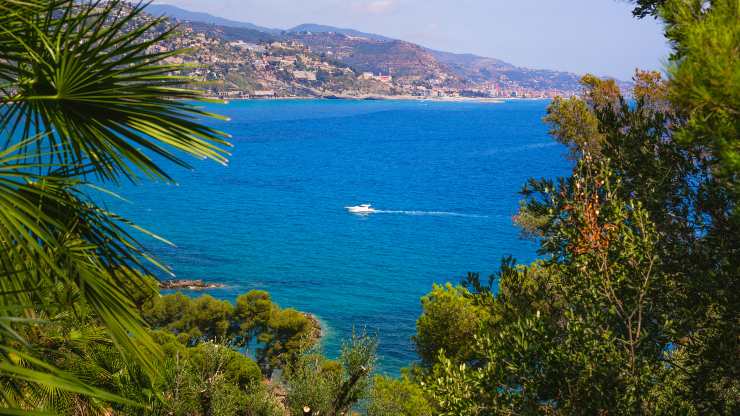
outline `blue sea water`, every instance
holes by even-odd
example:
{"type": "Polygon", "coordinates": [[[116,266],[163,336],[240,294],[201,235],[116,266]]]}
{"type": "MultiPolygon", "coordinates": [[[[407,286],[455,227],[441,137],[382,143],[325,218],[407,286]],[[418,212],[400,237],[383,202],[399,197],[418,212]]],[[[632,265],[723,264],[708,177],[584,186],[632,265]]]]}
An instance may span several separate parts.
{"type": "Polygon", "coordinates": [[[233,134],[233,154],[227,167],[206,161],[194,161],[195,171],[169,168],[179,185],[147,184],[116,189],[132,203],[110,202],[112,209],[177,244],[174,248],[148,240],[150,248],[179,277],[225,283],[227,288],[208,291],[215,297],[231,300],[250,289],[266,289],[280,305],[316,314],[328,329],[323,344],[328,356],[337,356],[341,343],[356,328],[379,334],[380,371],[393,374],[417,358],[411,340],[420,310],[420,297],[430,291],[433,283],[458,282],[470,270],[486,276],[496,271],[502,257],[512,255],[524,263],[536,258],[536,243],[520,239],[512,218],[518,208],[519,191],[528,177],[555,177],[568,173],[565,149],[550,138],[541,120],[548,101],[512,101],[500,104],[381,101],[242,101],[224,105],[208,105],[208,109],[230,117],[232,121],[210,123],[233,134]],[[369,202],[382,212],[366,216],[350,215],[343,207],[369,202]]]}

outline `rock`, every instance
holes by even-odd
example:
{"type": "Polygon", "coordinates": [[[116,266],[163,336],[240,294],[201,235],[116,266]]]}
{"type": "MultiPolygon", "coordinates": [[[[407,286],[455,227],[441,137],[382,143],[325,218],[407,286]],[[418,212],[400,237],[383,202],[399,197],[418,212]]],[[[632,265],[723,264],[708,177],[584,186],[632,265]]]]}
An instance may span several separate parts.
{"type": "Polygon", "coordinates": [[[226,286],[219,283],[207,283],[202,280],[198,279],[199,280],[172,280],[160,281],[159,284],[160,289],[168,289],[201,290],[222,288],[226,286]]]}
{"type": "Polygon", "coordinates": [[[313,329],[311,336],[312,340],[319,341],[324,335],[324,331],[320,321],[315,315],[311,313],[303,312],[303,315],[312,323],[313,329]]]}

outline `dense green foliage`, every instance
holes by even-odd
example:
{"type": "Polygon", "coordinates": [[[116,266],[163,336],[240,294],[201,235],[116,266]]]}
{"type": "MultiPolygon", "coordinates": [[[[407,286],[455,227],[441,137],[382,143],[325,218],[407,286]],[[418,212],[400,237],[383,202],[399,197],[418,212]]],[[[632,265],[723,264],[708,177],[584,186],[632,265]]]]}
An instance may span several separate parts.
{"type": "Polygon", "coordinates": [[[569,147],[576,163],[571,176],[556,181],[532,180],[523,188],[524,202],[517,220],[527,234],[539,237],[543,260],[524,268],[508,260],[486,286],[474,274],[465,281],[469,291],[444,308],[449,314],[434,313],[428,299],[440,299],[438,287],[423,301],[424,313],[418,323],[417,343],[426,365],[416,375],[441,415],[529,414],[737,414],[740,410],[740,200],[737,187],[740,138],[740,59],[740,4],[733,0],[640,2],[636,14],[655,14],[666,22],[666,34],[675,46],[667,82],[657,73],[636,73],[631,103],[613,82],[584,76],[582,97],[552,101],[546,119],[555,138],[569,147]],[[460,340],[448,335],[451,316],[471,305],[485,310],[465,354],[459,354],[460,340]],[[429,327],[439,331],[436,360],[428,365],[429,327]]]}
{"type": "Polygon", "coordinates": [[[376,376],[373,382],[373,389],[371,395],[371,402],[367,410],[368,416],[431,416],[435,413],[422,387],[412,381],[409,377],[405,376],[397,379],[381,376],[376,376]]]}
{"type": "Polygon", "coordinates": [[[307,408],[316,415],[339,416],[351,411],[352,407],[360,401],[369,397],[373,371],[376,359],[377,340],[365,334],[361,335],[354,334],[351,339],[343,344],[338,361],[328,360],[319,354],[304,354],[286,369],[287,405],[292,414],[299,415],[307,408]]]}
{"type": "Polygon", "coordinates": [[[417,322],[417,334],[414,338],[418,353],[423,364],[428,366],[433,364],[440,350],[444,349],[447,356],[456,358],[461,361],[466,361],[472,358],[472,345],[471,341],[481,323],[486,320],[487,310],[475,304],[467,290],[461,287],[456,287],[449,284],[445,286],[435,285],[432,292],[421,298],[422,313],[417,322]]]}
{"type": "Polygon", "coordinates": [[[642,18],[649,16],[654,16],[657,12],[659,7],[666,3],[667,0],[634,0],[634,3],[636,3],[636,7],[633,11],[633,15],[637,17],[642,18]]]}
{"type": "Polygon", "coordinates": [[[74,314],[60,314],[50,319],[27,335],[29,342],[43,348],[43,358],[58,368],[83,381],[120,397],[124,402],[72,393],[38,393],[35,406],[52,409],[60,414],[105,414],[112,411],[122,414],[138,413],[145,415],[178,415],[267,416],[283,414],[283,404],[278,398],[279,384],[266,383],[266,376],[276,368],[284,369],[290,375],[286,400],[301,408],[315,398],[299,387],[327,386],[322,396],[330,406],[345,409],[366,396],[375,356],[375,340],[367,337],[357,337],[345,346],[339,362],[333,362],[312,351],[318,339],[316,323],[305,315],[289,309],[282,309],[273,303],[265,292],[253,291],[238,297],[236,305],[207,296],[190,297],[180,293],[137,299],[142,316],[150,326],[149,334],[163,354],[157,375],[149,378],[137,362],[127,361],[116,348],[111,338],[84,303],[78,303],[74,314]],[[320,383],[317,375],[306,371],[304,365],[311,360],[319,360],[324,368],[335,369],[320,383]],[[263,367],[246,356],[244,348],[253,348],[263,367]],[[256,315],[247,311],[262,311],[256,315]]]}
{"type": "MultiPolygon", "coordinates": [[[[221,340],[195,342],[192,338],[178,337],[178,330],[165,324],[148,332],[164,357],[158,361],[158,373],[152,378],[137,361],[127,360],[116,347],[112,338],[84,302],[78,302],[73,314],[62,312],[48,317],[25,335],[44,360],[77,379],[116,395],[123,400],[113,400],[68,392],[38,389],[33,396],[34,406],[52,410],[60,414],[106,414],[113,411],[122,414],[139,413],[149,415],[169,414],[186,415],[212,414],[225,415],[280,415],[278,403],[269,387],[263,383],[263,374],[256,362],[233,348],[232,338],[225,337],[221,340]]],[[[196,315],[205,311],[190,306],[204,304],[203,298],[194,299],[179,295],[152,298],[153,303],[149,310],[169,297],[181,300],[179,317],[182,322],[195,322],[204,317],[196,315]]]]}
{"type": "Polygon", "coordinates": [[[262,375],[255,362],[225,345],[210,342],[202,343],[193,348],[187,348],[177,343],[170,342],[162,347],[169,353],[164,362],[164,375],[152,388],[163,396],[160,400],[153,401],[150,411],[142,412],[153,414],[198,415],[273,416],[282,414],[281,406],[266,384],[262,383],[262,375]]]}
{"type": "Polygon", "coordinates": [[[257,360],[268,375],[274,367],[282,367],[294,361],[300,354],[313,346],[318,339],[321,330],[317,322],[307,315],[292,309],[282,309],[271,301],[269,294],[263,291],[252,291],[238,297],[234,306],[228,301],[217,300],[208,295],[192,298],[180,293],[155,297],[143,303],[141,316],[153,327],[165,329],[175,334],[180,341],[187,345],[194,345],[202,341],[215,340],[239,347],[248,347],[255,343],[257,360]]]}

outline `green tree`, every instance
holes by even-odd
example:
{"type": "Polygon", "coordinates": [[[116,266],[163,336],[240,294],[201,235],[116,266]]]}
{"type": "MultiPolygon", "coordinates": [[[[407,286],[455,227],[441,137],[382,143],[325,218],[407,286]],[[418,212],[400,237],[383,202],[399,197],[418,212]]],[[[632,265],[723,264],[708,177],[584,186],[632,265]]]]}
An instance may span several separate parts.
{"type": "Polygon", "coordinates": [[[181,344],[170,335],[171,343],[164,346],[170,353],[163,363],[163,377],[159,378],[154,387],[163,398],[153,402],[151,408],[144,413],[153,415],[214,416],[269,416],[282,415],[276,398],[262,382],[262,376],[259,368],[255,362],[226,345],[210,342],[205,342],[189,348],[181,344]]]}
{"type": "Polygon", "coordinates": [[[369,404],[367,411],[368,416],[430,416],[434,414],[434,410],[429,403],[421,386],[404,376],[399,379],[395,379],[383,376],[377,376],[374,378],[370,404],[369,404]]]}
{"type": "Polygon", "coordinates": [[[726,358],[740,356],[740,339],[737,328],[740,320],[740,189],[738,182],[740,171],[740,54],[740,4],[731,0],[715,0],[708,3],[696,1],[669,1],[659,11],[666,24],[666,35],[675,47],[670,71],[669,99],[676,107],[682,122],[674,135],[681,144],[700,153],[696,161],[702,172],[701,180],[697,181],[696,209],[702,217],[697,228],[699,235],[681,266],[685,268],[686,278],[683,285],[685,303],[678,310],[683,316],[680,343],[687,353],[689,397],[703,413],[730,414],[740,412],[740,360],[726,358]]]}
{"type": "Polygon", "coordinates": [[[661,387],[654,382],[665,369],[669,340],[666,331],[668,325],[657,304],[667,286],[667,275],[662,272],[656,250],[658,235],[645,210],[638,203],[625,201],[619,197],[619,183],[604,163],[589,162],[587,157],[579,163],[570,181],[552,192],[557,220],[552,219],[546,239],[561,251],[552,251],[552,259],[542,265],[542,269],[505,268],[499,277],[501,293],[490,300],[491,321],[489,325],[477,334],[473,348],[475,360],[462,364],[442,354],[427,379],[428,389],[444,414],[535,413],[591,414],[607,412],[621,414],[654,413],[653,402],[648,393],[661,387]]]}
{"type": "Polygon", "coordinates": [[[432,291],[421,299],[422,307],[422,313],[417,322],[417,332],[414,338],[417,351],[424,365],[431,366],[436,360],[439,351],[443,349],[448,357],[452,357],[459,362],[464,362],[472,358],[471,352],[472,340],[482,322],[486,319],[487,311],[475,304],[474,300],[468,291],[462,287],[456,287],[449,284],[445,286],[435,285],[432,291]]]}
{"type": "Polygon", "coordinates": [[[304,314],[294,309],[286,309],[272,308],[266,328],[256,339],[262,344],[257,350],[257,360],[268,375],[272,369],[282,367],[294,362],[301,353],[311,348],[319,338],[313,321],[304,314]]]}
{"type": "Polygon", "coordinates": [[[346,414],[361,400],[368,398],[371,390],[372,374],[375,366],[377,346],[377,339],[364,334],[353,334],[351,339],[343,343],[340,356],[338,361],[328,360],[319,354],[313,353],[302,354],[286,369],[287,405],[292,414],[302,414],[305,406],[316,415],[337,416],[346,414]]]}
{"type": "Polygon", "coordinates": [[[667,83],[658,73],[636,72],[632,101],[627,100],[614,82],[590,76],[583,77],[584,92],[580,98],[554,100],[546,118],[556,139],[569,147],[576,164],[571,176],[557,181],[532,179],[523,190],[525,198],[517,221],[531,235],[539,237],[543,260],[525,269],[506,262],[494,285],[485,288],[475,280],[469,285],[476,304],[486,305],[491,316],[476,334],[470,360],[462,362],[442,352],[423,378],[425,387],[441,414],[545,413],[550,414],[736,414],[740,406],[739,340],[740,223],[737,202],[738,88],[740,16],[736,1],[671,0],[663,2],[639,2],[645,13],[654,14],[666,21],[666,33],[674,48],[667,83]]]}
{"type": "Polygon", "coordinates": [[[259,334],[267,330],[274,306],[269,294],[265,291],[253,290],[236,298],[235,316],[239,324],[240,341],[241,345],[247,345],[259,334]]]}
{"type": "Polygon", "coordinates": [[[636,3],[636,7],[633,11],[633,15],[637,17],[642,18],[649,16],[653,16],[657,15],[659,7],[666,3],[667,0],[635,0],[632,2],[636,3]]]}
{"type": "Polygon", "coordinates": [[[230,341],[233,335],[234,319],[234,307],[227,301],[218,300],[207,294],[193,299],[179,292],[175,294],[161,296],[155,299],[143,309],[142,316],[152,327],[166,329],[174,333],[185,343],[195,344],[201,341],[210,340],[230,341]]]}
{"type": "Polygon", "coordinates": [[[199,409],[198,414],[205,415],[236,415],[242,413],[240,409],[246,407],[247,396],[246,391],[261,382],[261,373],[257,365],[250,359],[224,345],[210,342],[205,342],[191,350],[187,363],[194,372],[195,387],[199,409]]]}
{"type": "Polygon", "coordinates": [[[256,349],[255,354],[264,372],[269,375],[274,368],[281,368],[292,362],[304,351],[314,346],[319,339],[321,330],[316,321],[305,314],[293,309],[282,309],[272,302],[268,293],[263,291],[251,291],[237,297],[235,306],[227,301],[218,300],[208,295],[193,298],[180,293],[156,297],[142,307],[142,315],[148,324],[154,328],[168,331],[174,334],[181,343],[190,346],[195,346],[201,342],[214,340],[237,347],[251,347],[254,340],[256,349]]]}

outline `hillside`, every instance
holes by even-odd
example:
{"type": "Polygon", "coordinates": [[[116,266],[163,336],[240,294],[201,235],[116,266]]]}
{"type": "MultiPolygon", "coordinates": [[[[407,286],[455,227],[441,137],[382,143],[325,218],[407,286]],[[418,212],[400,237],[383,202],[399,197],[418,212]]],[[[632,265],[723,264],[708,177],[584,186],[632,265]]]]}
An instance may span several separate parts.
{"type": "Polygon", "coordinates": [[[249,95],[257,91],[272,91],[279,96],[315,96],[330,95],[353,96],[378,95],[410,95],[424,97],[472,96],[485,97],[550,97],[558,95],[574,95],[579,89],[579,75],[567,72],[524,68],[493,58],[432,50],[413,43],[355,30],[315,24],[304,24],[286,30],[266,28],[252,23],[234,21],[202,13],[192,12],[170,5],[149,5],[146,10],[155,15],[164,15],[180,25],[184,38],[181,42],[199,50],[188,63],[208,67],[205,71],[193,71],[197,75],[206,74],[208,80],[219,81],[210,87],[214,93],[230,95],[249,95]]]}
{"type": "Polygon", "coordinates": [[[454,78],[454,74],[425,49],[412,43],[396,40],[389,40],[385,41],[347,35],[334,32],[319,33],[315,32],[294,32],[289,34],[290,39],[304,44],[316,52],[330,56],[334,59],[347,65],[357,72],[371,72],[381,74],[391,75],[397,78],[411,81],[419,79],[424,80],[439,78],[454,78]]]}

